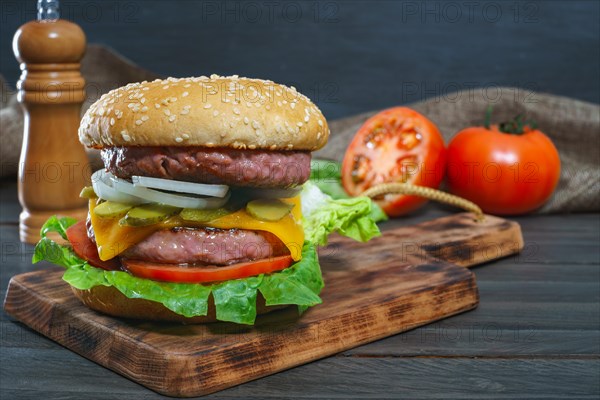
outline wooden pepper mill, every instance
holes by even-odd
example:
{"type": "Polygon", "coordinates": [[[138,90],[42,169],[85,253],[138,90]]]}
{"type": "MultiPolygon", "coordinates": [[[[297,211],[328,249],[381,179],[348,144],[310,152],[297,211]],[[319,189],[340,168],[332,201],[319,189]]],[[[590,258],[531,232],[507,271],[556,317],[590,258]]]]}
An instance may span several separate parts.
{"type": "MultiPolygon", "coordinates": [[[[20,238],[22,242],[35,243],[40,239],[40,228],[50,216],[55,215],[85,219],[87,211],[86,200],[78,197],[81,189],[90,182],[90,165],[83,146],[79,143],[77,134],[80,118],[80,109],[85,97],[84,86],[85,82],[79,71],[80,63],[86,48],[85,34],[78,25],[58,18],[57,10],[38,8],[38,20],[29,22],[20,27],[13,38],[13,48],[16,58],[21,64],[22,74],[17,84],[18,98],[24,109],[24,135],[20,161],[18,189],[20,202],[23,208],[20,218],[20,238]]],[[[53,3],[58,2],[45,0],[38,3],[53,3]]]]}

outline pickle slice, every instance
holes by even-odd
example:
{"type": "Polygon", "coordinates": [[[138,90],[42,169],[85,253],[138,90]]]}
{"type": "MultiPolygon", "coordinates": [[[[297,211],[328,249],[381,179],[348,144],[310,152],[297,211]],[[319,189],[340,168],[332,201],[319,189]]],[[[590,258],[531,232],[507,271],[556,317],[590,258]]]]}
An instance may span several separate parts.
{"type": "Polygon", "coordinates": [[[84,198],[89,199],[96,198],[98,197],[95,192],[92,186],[85,186],[81,191],[79,195],[80,198],[84,198]]]}
{"type": "Polygon", "coordinates": [[[258,200],[253,200],[247,203],[246,208],[247,212],[256,219],[272,222],[280,220],[289,214],[294,205],[282,201],[277,199],[256,199],[258,200]]]}
{"type": "Polygon", "coordinates": [[[93,212],[96,216],[104,218],[115,218],[120,217],[126,214],[132,207],[131,205],[110,201],[104,201],[93,208],[93,212]]]}
{"type": "Polygon", "coordinates": [[[180,213],[181,218],[188,221],[201,222],[208,222],[219,218],[234,212],[225,208],[209,209],[196,209],[184,208],[180,213]]]}
{"type": "Polygon", "coordinates": [[[119,222],[121,225],[136,226],[144,226],[156,224],[179,212],[181,208],[161,204],[153,203],[138,206],[131,209],[127,213],[119,222]]]}

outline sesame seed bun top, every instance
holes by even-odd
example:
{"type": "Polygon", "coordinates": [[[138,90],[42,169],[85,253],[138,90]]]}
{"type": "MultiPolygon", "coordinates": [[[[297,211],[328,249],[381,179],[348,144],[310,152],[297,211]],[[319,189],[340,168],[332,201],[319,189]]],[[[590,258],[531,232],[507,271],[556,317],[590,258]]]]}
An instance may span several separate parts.
{"type": "Polygon", "coordinates": [[[103,96],[90,107],[83,117],[79,130],[79,139],[86,146],[96,148],[119,146],[194,146],[281,150],[317,150],[326,144],[329,134],[327,122],[318,108],[305,96],[291,88],[265,80],[212,75],[190,78],[158,80],[131,84],[111,91],[103,96]]]}

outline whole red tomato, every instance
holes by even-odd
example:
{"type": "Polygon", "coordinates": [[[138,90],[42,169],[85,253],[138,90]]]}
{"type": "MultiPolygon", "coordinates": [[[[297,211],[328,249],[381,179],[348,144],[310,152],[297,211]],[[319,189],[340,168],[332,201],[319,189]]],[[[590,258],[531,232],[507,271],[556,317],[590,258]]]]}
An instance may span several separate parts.
{"type": "MultiPolygon", "coordinates": [[[[446,152],[444,142],[436,125],[422,115],[411,109],[404,107],[396,107],[381,112],[367,120],[358,131],[346,151],[342,165],[342,184],[347,193],[354,197],[371,187],[382,183],[405,182],[435,188],[439,186],[444,176],[446,161],[446,152]]],[[[413,196],[388,194],[375,199],[387,215],[394,217],[403,215],[418,208],[426,202],[424,198],[413,196]]]]}
{"type": "Polygon", "coordinates": [[[450,191],[455,194],[475,202],[487,213],[502,215],[513,215],[526,213],[538,208],[546,202],[555,190],[560,174],[560,161],[558,151],[550,139],[540,131],[523,125],[517,116],[516,122],[485,127],[469,127],[458,133],[449,144],[448,151],[447,179],[450,191]],[[507,129],[514,133],[506,133],[507,129]]]}

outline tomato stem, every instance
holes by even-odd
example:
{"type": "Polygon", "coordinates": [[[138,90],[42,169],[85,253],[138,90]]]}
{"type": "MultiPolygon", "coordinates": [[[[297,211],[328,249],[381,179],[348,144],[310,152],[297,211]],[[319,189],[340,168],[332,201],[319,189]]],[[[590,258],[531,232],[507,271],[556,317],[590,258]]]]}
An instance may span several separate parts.
{"type": "MultiPolygon", "coordinates": [[[[513,118],[515,119],[498,124],[498,128],[501,132],[505,133],[514,134],[523,134],[527,130],[533,130],[537,128],[537,122],[534,120],[525,120],[523,114],[519,114],[513,118]]],[[[491,128],[491,118],[493,107],[491,104],[487,106],[484,122],[484,126],[487,130],[491,128]]]]}
{"type": "Polygon", "coordinates": [[[491,123],[491,118],[493,110],[493,105],[489,104],[488,104],[485,115],[484,126],[486,129],[490,129],[491,123]]]}
{"type": "Polygon", "coordinates": [[[499,124],[499,130],[502,132],[512,134],[523,134],[527,128],[527,130],[536,129],[537,125],[536,121],[532,120],[525,120],[523,114],[518,114],[513,120],[505,122],[499,124]]]}

